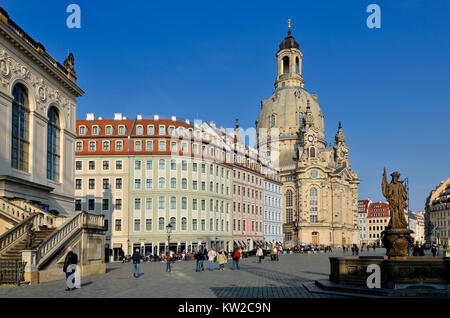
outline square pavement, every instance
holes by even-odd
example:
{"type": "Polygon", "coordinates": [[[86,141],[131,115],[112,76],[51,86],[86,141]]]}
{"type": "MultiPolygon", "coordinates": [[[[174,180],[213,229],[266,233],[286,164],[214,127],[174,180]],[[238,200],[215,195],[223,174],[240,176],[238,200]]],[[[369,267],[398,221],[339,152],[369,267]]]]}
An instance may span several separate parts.
{"type": "MultiPolygon", "coordinates": [[[[14,287],[6,286],[0,287],[0,298],[35,298],[107,298],[111,297],[126,298],[232,298],[303,298],[344,297],[335,295],[311,293],[303,286],[310,285],[315,280],[328,278],[330,267],[328,257],[343,256],[350,256],[352,252],[344,254],[339,251],[331,253],[307,254],[280,254],[279,261],[272,261],[267,256],[260,265],[256,257],[245,258],[240,261],[240,270],[231,270],[231,259],[225,265],[225,271],[220,273],[216,262],[214,271],[208,271],[208,262],[203,263],[205,270],[201,272],[195,272],[195,261],[178,261],[171,266],[172,272],[166,273],[166,263],[160,262],[141,263],[139,279],[133,277],[133,263],[115,263],[107,264],[107,274],[82,278],[81,288],[73,291],[65,291],[65,281],[59,281],[27,286],[14,287]]],[[[384,255],[384,249],[379,249],[375,252],[364,252],[359,255],[384,255]]]]}

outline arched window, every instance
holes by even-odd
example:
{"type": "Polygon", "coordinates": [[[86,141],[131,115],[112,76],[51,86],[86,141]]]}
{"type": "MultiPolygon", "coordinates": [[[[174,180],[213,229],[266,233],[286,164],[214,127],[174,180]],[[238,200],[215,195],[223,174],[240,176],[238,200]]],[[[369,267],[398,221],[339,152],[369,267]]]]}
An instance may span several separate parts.
{"type": "Polygon", "coordinates": [[[51,180],[57,181],[59,176],[60,149],[59,148],[59,133],[60,129],[59,124],[59,118],[57,109],[55,107],[51,107],[48,112],[48,124],[47,147],[47,178],[51,180]]]}
{"type": "Polygon", "coordinates": [[[171,181],[171,188],[174,189],[176,188],[176,178],[174,177],[172,177],[170,183],[171,181]]]}
{"type": "Polygon", "coordinates": [[[160,159],[159,162],[159,169],[165,169],[165,160],[164,159],[160,159]]]}
{"type": "Polygon", "coordinates": [[[310,149],[310,158],[315,158],[315,149],[316,148],[312,147],[310,149]]]}
{"type": "Polygon", "coordinates": [[[300,112],[298,114],[298,123],[300,126],[301,128],[303,125],[303,114],[304,113],[300,112]]]}
{"type": "Polygon", "coordinates": [[[187,189],[187,180],[188,179],[184,178],[182,180],[182,189],[187,189]]]}
{"type": "Polygon", "coordinates": [[[186,197],[182,197],[182,209],[185,210],[187,209],[187,199],[186,197]]]}
{"type": "Polygon", "coordinates": [[[270,125],[271,129],[273,127],[275,127],[276,123],[276,118],[275,114],[272,114],[270,120],[270,125]]]}
{"type": "Polygon", "coordinates": [[[283,74],[289,73],[289,57],[285,56],[282,60],[283,64],[283,74]]]}
{"type": "Polygon", "coordinates": [[[176,231],[176,219],[175,217],[171,217],[170,220],[170,225],[172,226],[172,230],[176,231]]]}
{"type": "Polygon", "coordinates": [[[182,228],[180,228],[184,231],[187,230],[187,219],[188,218],[184,217],[183,216],[181,224],[182,228]]]}
{"type": "Polygon", "coordinates": [[[27,90],[22,84],[16,84],[13,89],[12,116],[12,131],[11,138],[12,136],[11,151],[11,167],[17,169],[24,171],[28,171],[29,167],[28,161],[29,153],[29,118],[28,120],[29,104],[27,90]]]}
{"type": "Polygon", "coordinates": [[[160,217],[159,220],[159,225],[158,229],[161,231],[164,231],[165,230],[164,217],[160,217]]]}
{"type": "Polygon", "coordinates": [[[176,197],[171,197],[170,200],[170,209],[176,209],[176,197]]]}
{"type": "Polygon", "coordinates": [[[310,191],[310,205],[317,205],[318,203],[318,192],[316,188],[311,188],[310,191]]]}
{"type": "Polygon", "coordinates": [[[165,179],[166,178],[163,177],[159,178],[159,188],[165,188],[166,182],[165,183],[165,179]]]}
{"type": "Polygon", "coordinates": [[[296,57],[295,72],[298,73],[299,73],[299,59],[300,58],[296,57]]]}
{"type": "Polygon", "coordinates": [[[293,195],[292,190],[287,190],[286,193],[286,205],[287,207],[291,207],[293,206],[292,199],[293,195]]]}

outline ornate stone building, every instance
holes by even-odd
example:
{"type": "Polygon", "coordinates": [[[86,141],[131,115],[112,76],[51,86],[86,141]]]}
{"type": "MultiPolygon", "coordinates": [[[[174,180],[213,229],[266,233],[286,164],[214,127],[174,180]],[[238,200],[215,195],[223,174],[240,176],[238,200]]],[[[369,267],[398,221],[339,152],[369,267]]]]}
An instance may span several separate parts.
{"type": "Polygon", "coordinates": [[[324,117],[318,102],[317,94],[311,94],[305,89],[302,74],[302,53],[299,48],[299,43],[293,38],[289,25],[289,30],[277,53],[277,77],[275,83],[275,90],[269,98],[261,101],[261,110],[256,122],[259,152],[278,165],[283,183],[283,219],[284,247],[300,244],[318,244],[340,246],[359,242],[358,221],[358,185],[360,181],[351,167],[348,156],[349,152],[340,122],[333,147],[325,141],[324,126],[324,117]]]}

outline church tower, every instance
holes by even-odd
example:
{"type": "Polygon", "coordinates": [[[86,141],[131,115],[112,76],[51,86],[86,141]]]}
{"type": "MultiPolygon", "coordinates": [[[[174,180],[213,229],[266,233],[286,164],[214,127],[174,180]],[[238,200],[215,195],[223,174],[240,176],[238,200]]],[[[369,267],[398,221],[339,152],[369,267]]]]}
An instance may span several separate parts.
{"type": "Polygon", "coordinates": [[[348,155],[349,151],[340,122],[332,148],[325,139],[324,117],[318,102],[317,94],[311,94],[304,87],[302,68],[303,54],[298,43],[292,33],[290,19],[289,21],[287,35],[282,41],[276,54],[277,72],[274,91],[268,99],[261,101],[261,110],[256,121],[259,156],[268,157],[281,173],[283,199],[282,209],[283,221],[283,247],[287,248],[305,244],[317,244],[336,246],[355,244],[360,245],[359,238],[357,205],[359,180],[357,175],[351,168],[348,155]]]}

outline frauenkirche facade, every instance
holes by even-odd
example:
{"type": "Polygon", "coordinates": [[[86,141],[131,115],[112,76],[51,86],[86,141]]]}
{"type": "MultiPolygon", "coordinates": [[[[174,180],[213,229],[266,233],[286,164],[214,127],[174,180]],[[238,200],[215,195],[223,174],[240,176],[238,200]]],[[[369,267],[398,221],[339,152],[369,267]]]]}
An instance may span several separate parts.
{"type": "Polygon", "coordinates": [[[311,94],[305,89],[302,74],[302,53],[299,48],[299,44],[293,37],[289,26],[288,36],[281,42],[277,55],[277,77],[273,94],[266,100],[261,100],[261,109],[256,122],[259,151],[278,164],[283,184],[283,225],[284,247],[291,247],[302,244],[317,244],[339,246],[359,243],[358,220],[358,185],[360,181],[352,169],[348,158],[349,150],[345,142],[345,138],[340,122],[333,148],[325,139],[323,114],[318,103],[317,94],[311,94]]]}

